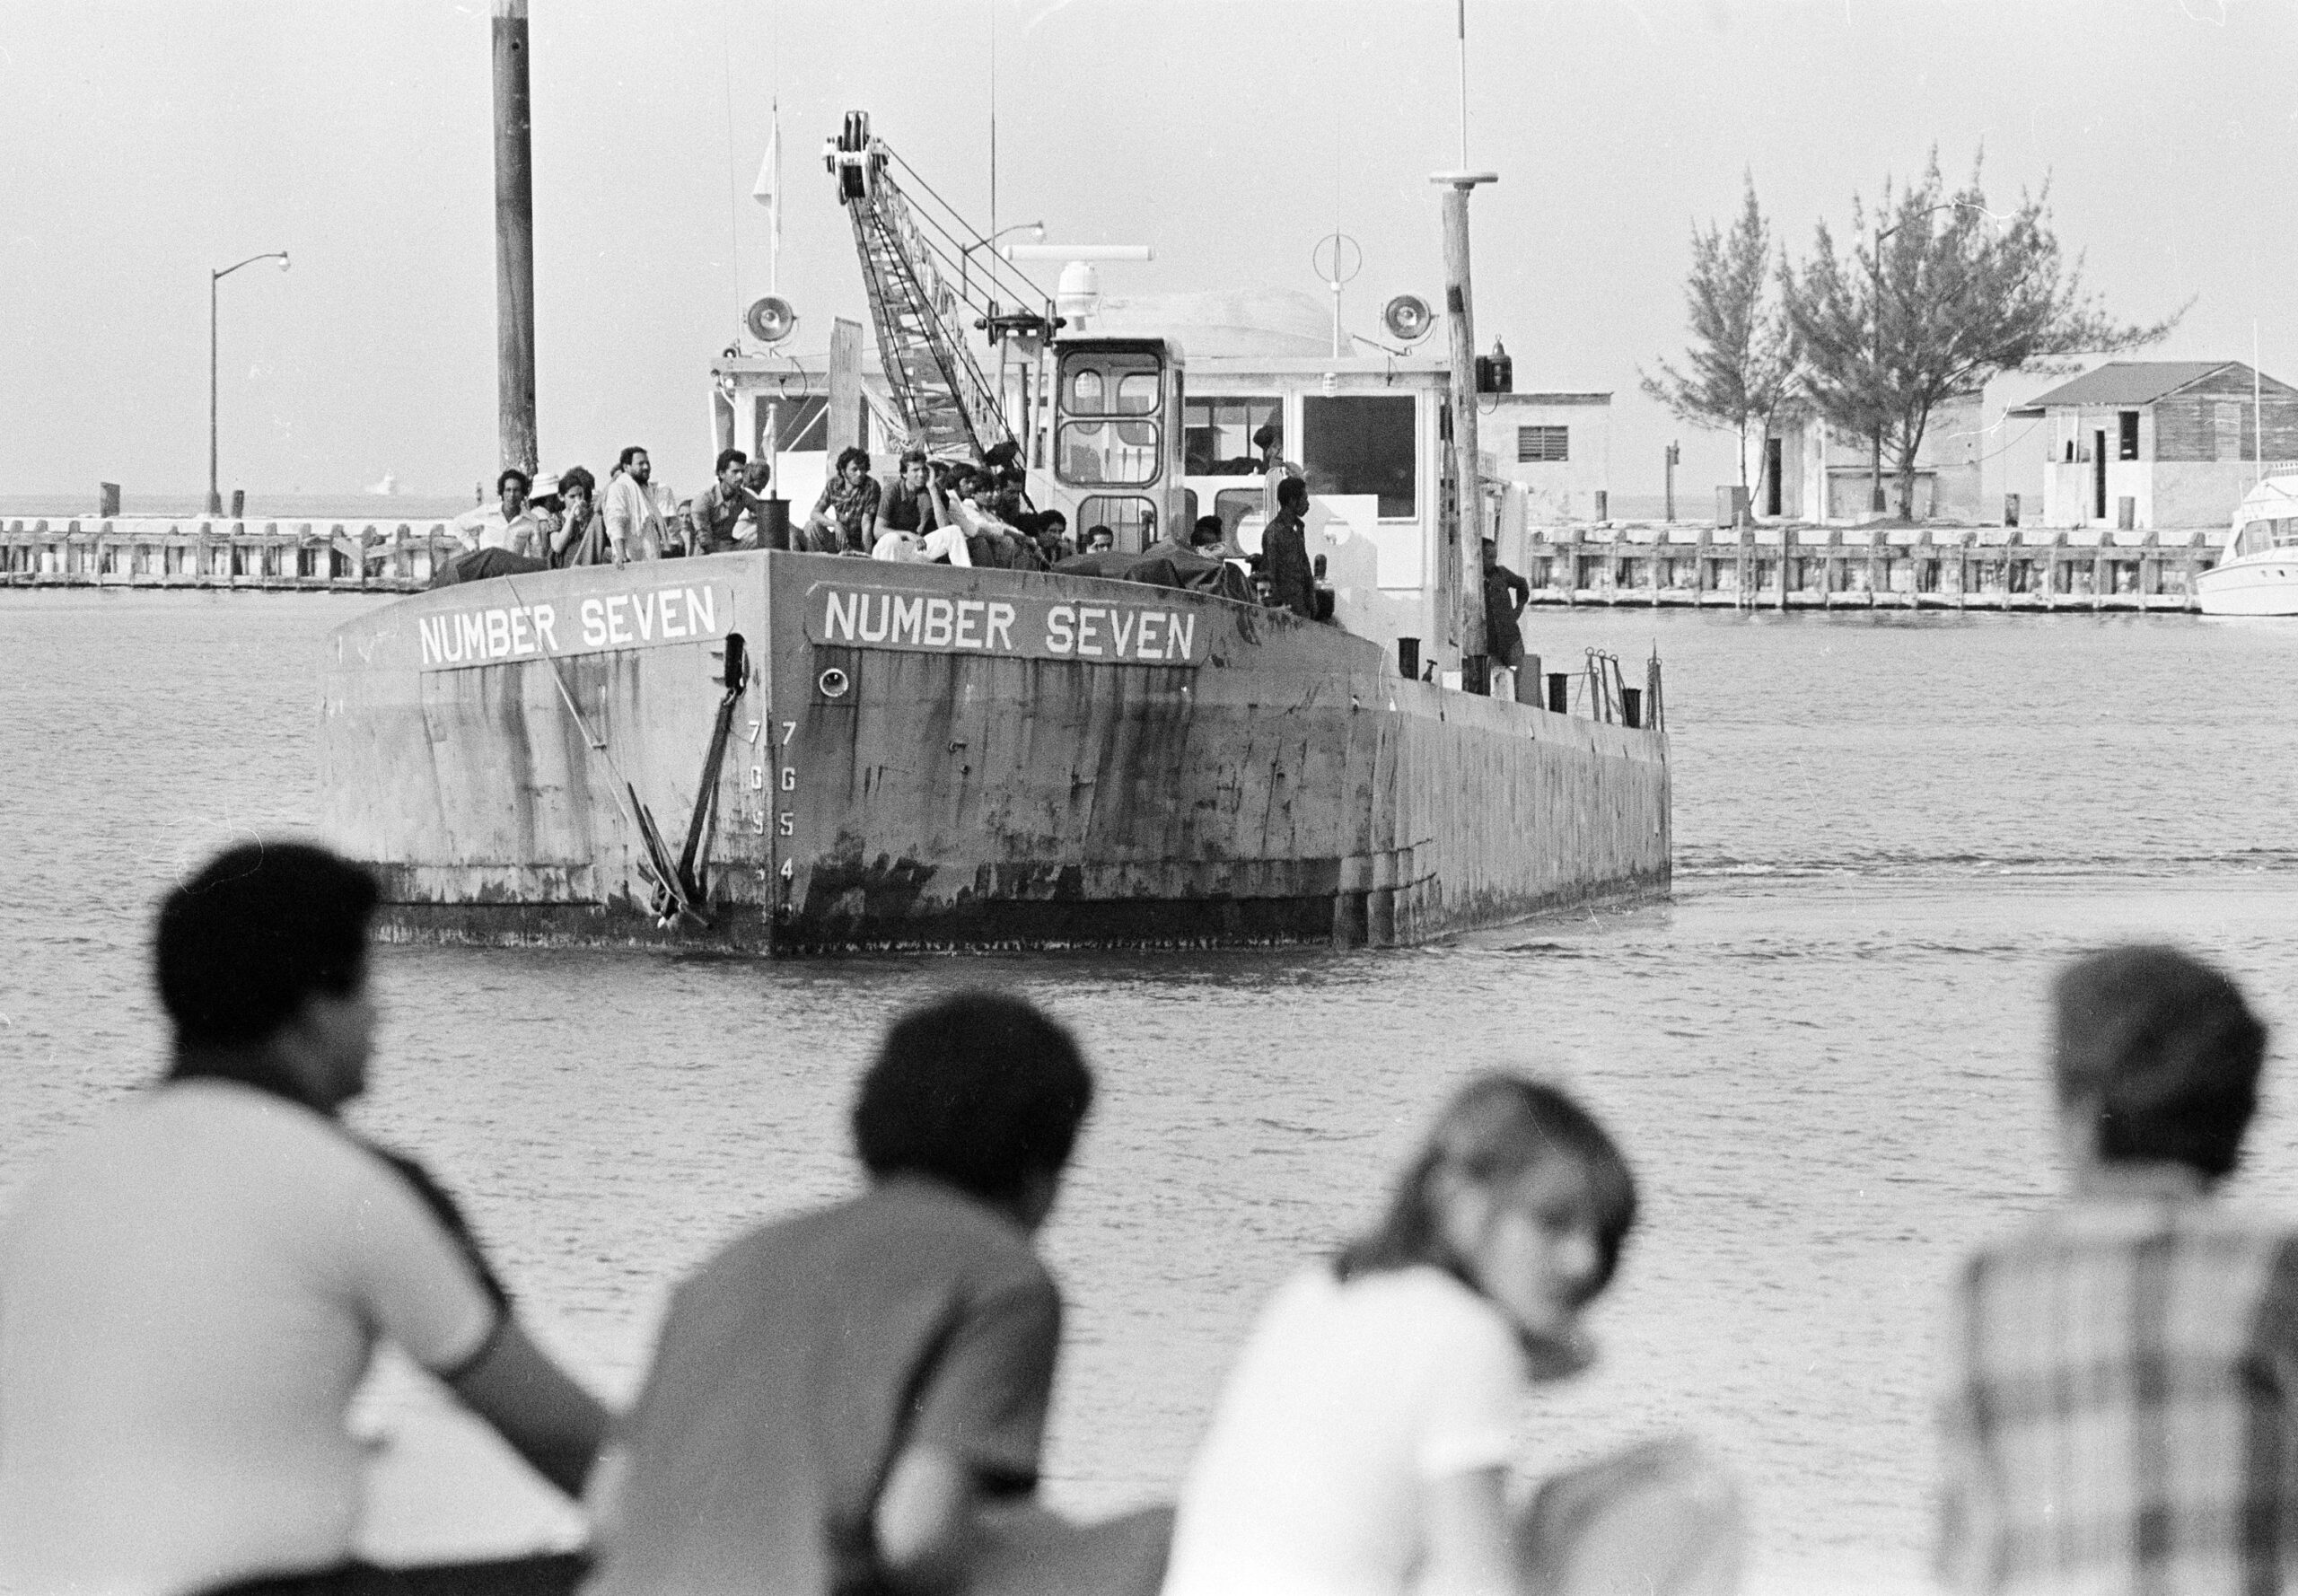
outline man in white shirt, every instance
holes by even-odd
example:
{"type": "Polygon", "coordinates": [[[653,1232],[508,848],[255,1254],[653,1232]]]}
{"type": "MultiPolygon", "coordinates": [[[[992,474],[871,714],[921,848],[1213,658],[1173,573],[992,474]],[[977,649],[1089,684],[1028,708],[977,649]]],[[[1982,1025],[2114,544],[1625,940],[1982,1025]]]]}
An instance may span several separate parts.
{"type": "MultiPolygon", "coordinates": [[[[116,1106],[57,1154],[0,1225],[0,1591],[174,1596],[287,1578],[306,1596],[364,1596],[390,1576],[351,1560],[362,1496],[362,1449],[345,1429],[345,1409],[382,1337],[442,1379],[553,1485],[578,1494],[608,1425],[608,1414],[529,1339],[452,1203],[415,1165],[362,1143],[336,1117],[363,1090],[375,1013],[365,987],[365,936],[377,890],[364,873],[317,847],[272,842],[231,849],[169,895],[160,912],[156,949],[160,995],[176,1029],[168,1078],[116,1106]]],[[[496,1565],[522,1591],[572,1588],[576,1559],[496,1565]]]]}
{"type": "Polygon", "coordinates": [[[651,460],[644,447],[631,446],[622,450],[617,471],[609,483],[603,503],[608,535],[615,565],[620,566],[632,559],[660,558],[665,535],[662,519],[647,489],[651,478],[651,460]]]}
{"type": "Polygon", "coordinates": [[[477,507],[457,518],[453,524],[467,554],[494,548],[531,558],[542,553],[539,524],[526,506],[530,478],[517,468],[507,468],[498,477],[499,504],[477,507]]]}

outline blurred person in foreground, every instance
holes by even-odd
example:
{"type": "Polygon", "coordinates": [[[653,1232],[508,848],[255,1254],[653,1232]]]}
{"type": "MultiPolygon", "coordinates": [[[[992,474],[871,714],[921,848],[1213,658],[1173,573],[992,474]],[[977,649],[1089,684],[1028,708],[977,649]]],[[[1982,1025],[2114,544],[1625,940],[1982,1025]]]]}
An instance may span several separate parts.
{"type": "Polygon", "coordinates": [[[2289,1590],[2298,1568],[2298,1227],[2221,1206],[2214,1191],[2236,1167],[2256,1105],[2267,1031],[2226,976],[2172,947],[2123,945],[2076,960],[2056,981],[2051,1066],[2056,1128],[2068,1172],[2063,1198],[2008,1236],[1973,1253],[1955,1281],[1944,1337],[1939,1575],[1960,1592],[2244,1592],[2289,1590]]]}
{"type": "Polygon", "coordinates": [[[861,1084],[851,1123],[868,1187],[838,1205],[759,1226],[731,1243],[677,1289],[643,1392],[594,1491],[601,1552],[587,1596],[882,1596],[891,1592],[1150,1592],[1160,1574],[1166,1515],[1153,1511],[1087,1528],[1066,1524],[1032,1503],[1060,1331],[1061,1299],[1031,1241],[1048,1216],[1092,1093],[1092,1079],[1070,1035],[1024,1001],[972,992],[917,1008],[893,1023],[861,1084]]]}
{"type": "Polygon", "coordinates": [[[1491,1074],[1457,1092],[1403,1175],[1384,1216],[1370,1232],[1297,1275],[1268,1302],[1224,1382],[1209,1429],[1182,1488],[1164,1596],[1406,1596],[1407,1592],[1475,1593],[1478,1596],[1711,1596],[1735,1589],[1743,1522],[1735,1486],[1688,1440],[1655,1439],[1545,1481],[1528,1499],[1511,1499],[1517,1410],[1536,1384],[1574,1375],[1593,1359],[1581,1315],[1613,1278],[1637,1208],[1634,1178],[1609,1134],[1567,1094],[1544,1083],[1491,1074]]]}
{"type": "Polygon", "coordinates": [[[452,1202],[413,1162],[372,1147],[342,1126],[338,1111],[363,1091],[377,1012],[367,990],[366,939],[377,889],[365,873],[316,846],[272,843],[231,848],[167,895],[157,917],[157,987],[174,1029],[174,1057],[163,1080],[107,1109],[31,1182],[0,1228],[0,1591],[149,1596],[244,1590],[289,1596],[567,1591],[582,1560],[563,1556],[421,1570],[382,1570],[352,1560],[362,1502],[363,1448],[345,1429],[346,1410],[382,1338],[443,1381],[552,1485],[578,1495],[608,1426],[607,1412],[531,1341],[452,1202]]]}

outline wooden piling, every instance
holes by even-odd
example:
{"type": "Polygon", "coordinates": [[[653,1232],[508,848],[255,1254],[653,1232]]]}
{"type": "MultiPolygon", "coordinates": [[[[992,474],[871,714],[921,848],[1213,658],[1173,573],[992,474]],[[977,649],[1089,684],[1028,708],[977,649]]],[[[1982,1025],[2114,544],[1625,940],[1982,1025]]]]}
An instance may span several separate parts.
{"type": "Polygon", "coordinates": [[[492,31],[497,287],[498,418],[502,464],[532,475],[538,467],[533,294],[533,233],[530,98],[528,0],[494,0],[492,31]]]}

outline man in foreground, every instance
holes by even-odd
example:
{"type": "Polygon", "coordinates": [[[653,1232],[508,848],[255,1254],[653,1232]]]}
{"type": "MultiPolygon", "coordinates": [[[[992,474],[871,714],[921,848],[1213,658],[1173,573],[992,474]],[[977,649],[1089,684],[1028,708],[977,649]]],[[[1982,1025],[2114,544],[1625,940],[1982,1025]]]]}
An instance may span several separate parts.
{"type": "Polygon", "coordinates": [[[740,523],[747,517],[754,518],[761,501],[759,495],[748,486],[749,459],[743,451],[730,448],[721,452],[716,459],[714,479],[691,503],[690,513],[697,555],[730,551],[743,545],[740,523]]]}
{"type": "MultiPolygon", "coordinates": [[[[578,1494],[607,1425],[607,1413],[530,1341],[449,1199],[414,1165],[363,1144],[336,1118],[363,1089],[376,1012],[366,992],[365,942],[376,890],[365,873],[319,848],[271,843],[232,848],[172,891],[159,911],[157,985],[175,1030],[175,1057],[164,1081],[110,1109],[30,1185],[0,1230],[0,1591],[171,1596],[257,1584],[304,1596],[370,1596],[402,1575],[351,1562],[362,1493],[362,1447],[345,1430],[345,1412],[378,1340],[386,1337],[444,1381],[553,1485],[578,1494]]],[[[566,1590],[579,1573],[577,1559],[560,1557],[422,1571],[424,1592],[566,1590]]]]}
{"type": "Polygon", "coordinates": [[[1278,513],[1268,522],[1261,538],[1273,607],[1288,609],[1305,620],[1317,619],[1315,575],[1306,551],[1304,517],[1310,499],[1306,482],[1298,477],[1287,477],[1277,485],[1278,513]]]}
{"type": "Polygon", "coordinates": [[[2298,1231],[2222,1209],[2212,1192],[2235,1167],[2256,1101],[2266,1031],[2226,977],[2175,949],[2131,945],[2085,957],[2059,976],[2052,1065],[2057,1127],[2071,1176],[2064,1200],[1969,1260],[1953,1290],[1942,1417],[1944,1476],[1939,1574],[1956,1591],[2280,1591],[2298,1555],[2298,1231]]]}
{"type": "Polygon", "coordinates": [[[591,1596],[713,1596],[733,1592],[833,1596],[954,1590],[1153,1590],[1162,1567],[1162,1514],[1075,1530],[1031,1506],[1059,1335],[1060,1297],[1031,1243],[1048,1215],[1092,1096],[1092,1081],[1070,1035],[1022,1001],[966,993],[912,1012],[893,1025],[862,1083],[851,1124],[870,1186],[844,1204],[758,1227],[726,1248],[677,1290],[644,1391],[598,1492],[601,1557],[591,1596]]]}

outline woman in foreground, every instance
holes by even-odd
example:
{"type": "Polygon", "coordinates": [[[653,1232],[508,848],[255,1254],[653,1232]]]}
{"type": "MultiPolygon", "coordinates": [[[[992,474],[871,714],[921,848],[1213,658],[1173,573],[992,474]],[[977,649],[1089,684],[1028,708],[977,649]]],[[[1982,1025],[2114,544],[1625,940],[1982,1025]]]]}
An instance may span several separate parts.
{"type": "Polygon", "coordinates": [[[1496,1074],[1471,1083],[1444,1109],[1379,1225],[1331,1260],[1294,1278],[1269,1302],[1231,1374],[1181,1497],[1164,1596],[1364,1592],[1724,1592],[1735,1584],[1741,1513],[1730,1482],[1684,1443],[1650,1443],[1548,1482],[1525,1504],[1511,1501],[1507,1475],[1519,1404],[1534,1383],[1578,1372],[1592,1358],[1578,1316],[1611,1279],[1636,1209],[1633,1178],[1610,1136],[1568,1096],[1550,1086],[1496,1074]]]}

